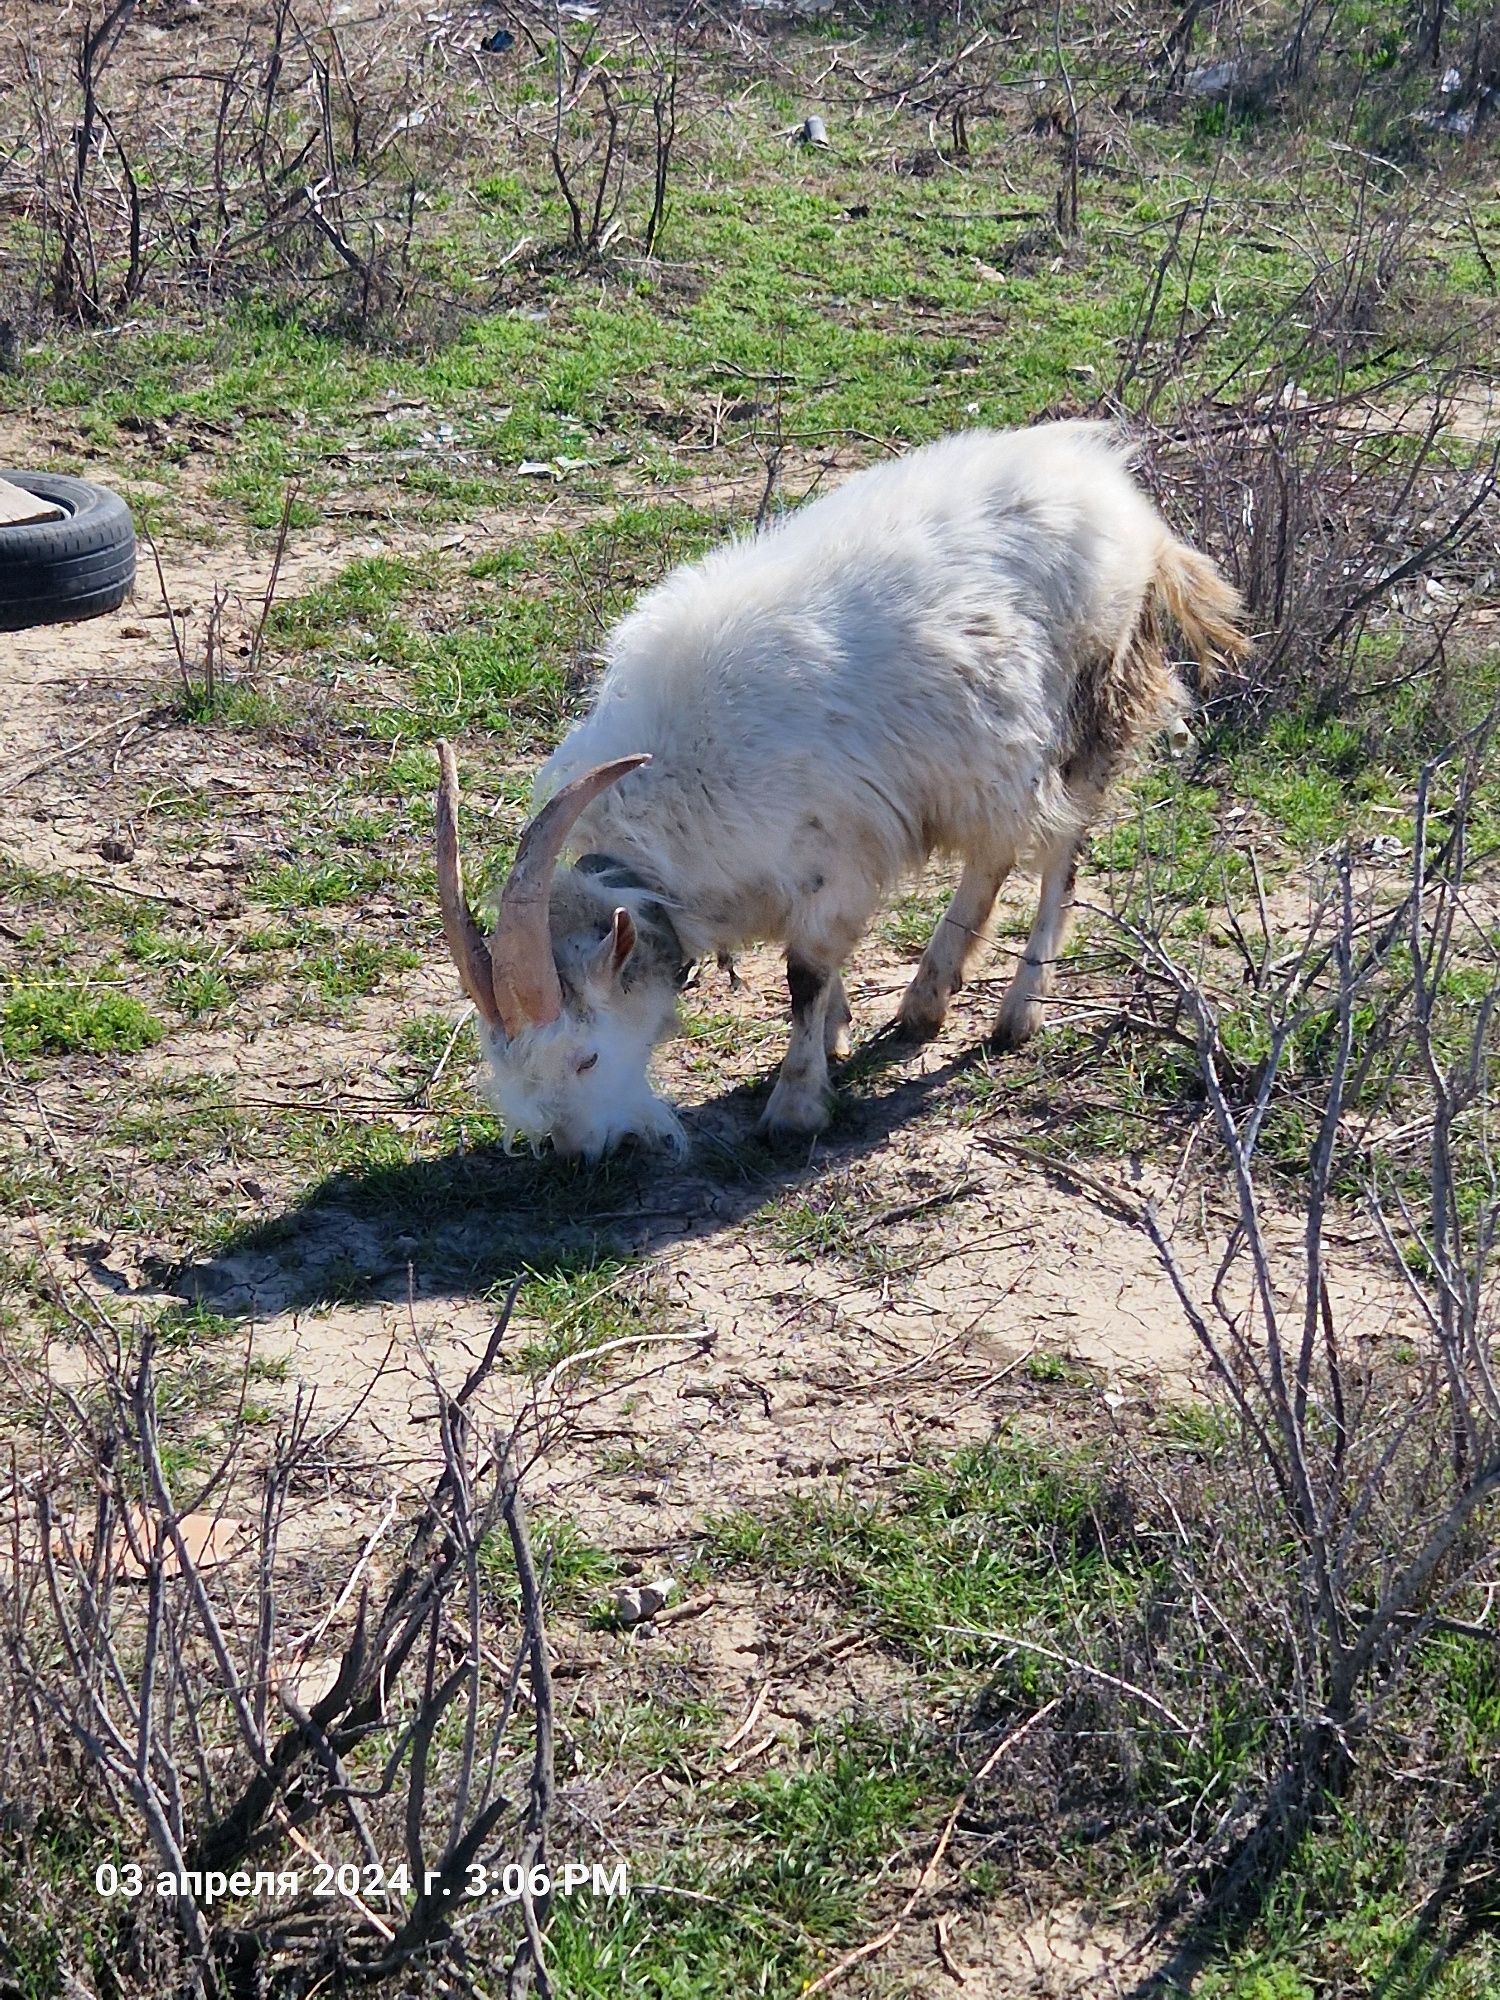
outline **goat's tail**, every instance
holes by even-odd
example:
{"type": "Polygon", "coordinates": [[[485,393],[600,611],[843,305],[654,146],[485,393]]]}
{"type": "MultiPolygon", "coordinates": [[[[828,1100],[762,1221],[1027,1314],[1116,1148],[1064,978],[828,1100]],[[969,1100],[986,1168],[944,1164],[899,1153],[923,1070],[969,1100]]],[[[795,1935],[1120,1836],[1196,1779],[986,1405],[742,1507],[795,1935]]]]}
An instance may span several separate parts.
{"type": "Polygon", "coordinates": [[[1162,542],[1154,577],[1154,594],[1200,663],[1205,687],[1211,680],[1219,660],[1245,658],[1253,648],[1243,628],[1244,608],[1241,596],[1210,559],[1170,535],[1162,542]]]}

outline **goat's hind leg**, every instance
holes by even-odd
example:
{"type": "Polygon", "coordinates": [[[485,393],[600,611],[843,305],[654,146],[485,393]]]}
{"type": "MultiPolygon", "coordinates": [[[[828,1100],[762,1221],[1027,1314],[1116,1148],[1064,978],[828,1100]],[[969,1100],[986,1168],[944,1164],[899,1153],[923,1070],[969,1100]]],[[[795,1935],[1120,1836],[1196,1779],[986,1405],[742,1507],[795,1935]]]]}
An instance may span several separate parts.
{"type": "Polygon", "coordinates": [[[1017,1048],[1040,1027],[1043,1017],[1043,1001],[1052,989],[1054,967],[1066,940],[1076,883],[1078,858],[1087,835],[1070,835],[1058,840],[1047,852],[1042,871],[1037,914],[1024,951],[1005,994],[992,1039],[997,1048],[1017,1048]]]}
{"type": "Polygon", "coordinates": [[[903,1033],[915,1040],[929,1040],[941,1030],[952,995],[962,987],[966,969],[982,942],[994,903],[1011,865],[1008,856],[1003,862],[966,862],[955,894],[933,934],[898,1010],[897,1024],[903,1033]]]}

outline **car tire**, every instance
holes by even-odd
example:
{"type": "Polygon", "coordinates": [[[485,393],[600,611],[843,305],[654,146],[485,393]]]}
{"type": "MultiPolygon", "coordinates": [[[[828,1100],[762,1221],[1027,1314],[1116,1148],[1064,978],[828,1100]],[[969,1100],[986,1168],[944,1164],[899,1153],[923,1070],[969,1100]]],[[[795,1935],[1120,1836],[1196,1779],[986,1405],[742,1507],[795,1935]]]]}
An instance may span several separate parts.
{"type": "Polygon", "coordinates": [[[0,479],[65,509],[65,519],[19,524],[0,524],[0,631],[89,618],[118,608],[134,587],[137,543],[126,503],[115,493],[84,480],[57,474],[28,472],[0,467],[0,479]]]}

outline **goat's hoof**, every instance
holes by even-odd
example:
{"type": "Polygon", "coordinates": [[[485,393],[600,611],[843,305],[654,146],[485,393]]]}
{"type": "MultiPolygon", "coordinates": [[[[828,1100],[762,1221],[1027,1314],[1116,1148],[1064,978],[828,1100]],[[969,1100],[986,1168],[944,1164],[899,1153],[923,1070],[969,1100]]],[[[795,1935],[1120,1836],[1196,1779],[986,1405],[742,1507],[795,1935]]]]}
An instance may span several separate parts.
{"type": "Polygon", "coordinates": [[[933,1010],[915,1005],[909,1005],[903,1000],[894,1024],[898,1034],[908,1041],[927,1042],[937,1037],[942,1031],[946,1017],[945,1010],[933,1010]]]}
{"type": "Polygon", "coordinates": [[[823,1096],[787,1090],[778,1082],[756,1128],[760,1135],[772,1143],[795,1141],[813,1136],[825,1129],[829,1122],[829,1108],[823,1096]]]}
{"type": "Polygon", "coordinates": [[[837,1060],[847,1059],[853,1051],[853,1041],[849,1022],[844,1022],[830,1029],[825,1038],[825,1052],[830,1059],[837,1060]]]}
{"type": "Polygon", "coordinates": [[[1025,1001],[1016,1004],[1004,1003],[990,1039],[992,1048],[1002,1051],[1018,1049],[1038,1031],[1043,1021],[1043,1007],[1037,1001],[1025,1001]]]}

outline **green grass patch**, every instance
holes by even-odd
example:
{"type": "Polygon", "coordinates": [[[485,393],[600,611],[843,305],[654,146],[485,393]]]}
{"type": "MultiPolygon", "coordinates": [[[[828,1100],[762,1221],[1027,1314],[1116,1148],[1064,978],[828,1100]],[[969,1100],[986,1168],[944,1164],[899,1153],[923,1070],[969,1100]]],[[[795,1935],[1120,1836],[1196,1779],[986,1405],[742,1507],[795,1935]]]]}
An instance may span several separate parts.
{"type": "MultiPolygon", "coordinates": [[[[528,1530],[545,1604],[550,1611],[570,1616],[603,1615],[611,1588],[622,1575],[619,1559],[608,1550],[591,1541],[567,1519],[533,1516],[528,1530]]],[[[509,1608],[520,1607],[520,1596],[508,1534],[500,1528],[486,1543],[481,1558],[502,1602],[509,1608]]]]}
{"type": "Polygon", "coordinates": [[[0,999],[0,1049],[12,1060],[23,1061],[37,1057],[80,1054],[111,1055],[137,1053],[157,1043],[167,1030],[140,1000],[127,993],[81,984],[60,984],[40,986],[13,985],[0,999]]]}
{"type": "MultiPolygon", "coordinates": [[[[920,1662],[972,1666],[993,1659],[997,1648],[991,1634],[1012,1625],[1061,1624],[1136,1600],[1152,1560],[1115,1516],[1108,1485],[1084,1458],[1052,1453],[1014,1432],[992,1443],[962,1451],[944,1465],[911,1469],[889,1500],[876,1505],[830,1497],[796,1498],[779,1508],[725,1518],[712,1525],[704,1541],[707,1558],[823,1585],[875,1619],[884,1636],[920,1662]]],[[[1027,1684],[1043,1680],[1033,1665],[1020,1669],[1027,1684]]]]}
{"type": "Polygon", "coordinates": [[[508,1365],[525,1373],[542,1374],[570,1357],[583,1355],[609,1341],[650,1330],[658,1315],[637,1268],[608,1253],[562,1257],[556,1268],[531,1274],[521,1286],[516,1307],[519,1322],[538,1329],[508,1352],[508,1365]]]}
{"type": "Polygon", "coordinates": [[[717,2000],[730,1993],[788,2000],[863,1932],[893,1854],[937,1822],[957,1785],[955,1773],[924,1730],[888,1730],[865,1717],[815,1732],[797,1769],[712,1787],[696,1801],[705,1815],[666,1849],[643,1851],[632,1864],[633,1879],[654,1885],[607,1905],[581,1900],[559,1905],[549,1940],[549,1965],[562,1990],[586,2000],[717,2000]]]}

